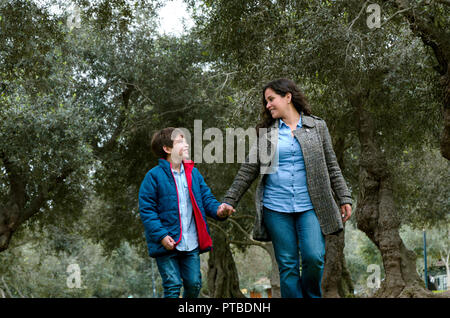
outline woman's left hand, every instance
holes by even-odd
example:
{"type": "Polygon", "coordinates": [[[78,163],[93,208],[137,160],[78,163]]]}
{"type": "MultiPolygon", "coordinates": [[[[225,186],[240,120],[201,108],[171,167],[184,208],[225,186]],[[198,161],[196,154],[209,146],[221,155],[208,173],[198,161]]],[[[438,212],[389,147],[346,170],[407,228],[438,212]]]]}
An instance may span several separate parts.
{"type": "Polygon", "coordinates": [[[340,205],[340,209],[343,223],[344,223],[351,217],[352,211],[352,206],[349,204],[345,204],[341,206],[340,205]]]}

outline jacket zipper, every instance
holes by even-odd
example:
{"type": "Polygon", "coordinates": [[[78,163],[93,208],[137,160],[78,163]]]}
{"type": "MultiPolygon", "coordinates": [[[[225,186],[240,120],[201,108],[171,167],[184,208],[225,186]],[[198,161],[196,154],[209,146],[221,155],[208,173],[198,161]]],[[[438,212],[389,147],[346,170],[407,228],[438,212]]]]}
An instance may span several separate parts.
{"type": "MultiPolygon", "coordinates": [[[[193,192],[193,183],[192,170],[190,176],[191,183],[191,187],[189,187],[189,181],[188,184],[188,188],[189,192],[192,196],[191,200],[193,204],[193,209],[197,209],[200,214],[200,218],[202,218],[203,220],[206,232],[210,238],[209,233],[207,233],[207,227],[206,220],[204,220],[200,210],[196,201],[195,196],[193,192]]],[[[201,244],[200,243],[200,238],[199,236],[198,246],[200,249],[201,244]]],[[[211,246],[210,245],[212,251],[213,248],[211,244],[211,246]]],[[[197,220],[195,222],[197,227],[197,220]]],[[[186,173],[186,178],[188,178],[187,174],[186,173]]],[[[194,218],[197,219],[197,218],[195,216],[194,214],[194,218]]],[[[195,215],[195,210],[194,213],[195,215]]],[[[212,240],[211,243],[212,245],[212,240]]]]}
{"type": "Polygon", "coordinates": [[[177,194],[177,202],[179,215],[180,227],[180,235],[178,241],[174,244],[177,245],[180,243],[180,242],[182,238],[182,230],[181,215],[179,201],[179,195],[176,180],[173,173],[172,169],[172,165],[170,162],[170,170],[174,181],[177,194]]]}

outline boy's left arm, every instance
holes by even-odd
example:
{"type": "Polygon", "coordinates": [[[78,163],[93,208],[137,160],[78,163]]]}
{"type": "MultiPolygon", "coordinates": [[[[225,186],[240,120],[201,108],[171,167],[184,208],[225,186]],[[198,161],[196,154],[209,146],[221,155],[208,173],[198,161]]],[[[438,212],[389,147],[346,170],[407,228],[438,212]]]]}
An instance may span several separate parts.
{"type": "Polygon", "coordinates": [[[212,193],[210,189],[204,180],[203,176],[202,176],[198,170],[197,169],[196,177],[199,182],[202,199],[203,205],[205,209],[206,214],[214,219],[222,221],[227,219],[227,217],[219,217],[217,214],[219,206],[223,203],[218,202],[212,193]]]}

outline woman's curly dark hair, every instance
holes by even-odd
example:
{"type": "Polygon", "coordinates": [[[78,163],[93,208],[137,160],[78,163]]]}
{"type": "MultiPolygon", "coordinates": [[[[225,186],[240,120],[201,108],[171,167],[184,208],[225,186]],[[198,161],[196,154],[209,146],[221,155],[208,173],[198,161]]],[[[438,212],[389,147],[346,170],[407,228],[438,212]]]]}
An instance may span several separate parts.
{"type": "Polygon", "coordinates": [[[266,128],[272,125],[275,120],[271,115],[270,111],[266,108],[267,102],[265,99],[265,92],[269,87],[278,94],[284,97],[288,93],[292,93],[292,98],[291,100],[295,108],[299,114],[311,115],[311,109],[309,104],[304,94],[303,94],[292,80],[284,78],[283,78],[272,81],[265,85],[262,91],[262,103],[263,105],[261,115],[262,120],[256,127],[256,129],[258,136],[259,128],[266,128]]]}

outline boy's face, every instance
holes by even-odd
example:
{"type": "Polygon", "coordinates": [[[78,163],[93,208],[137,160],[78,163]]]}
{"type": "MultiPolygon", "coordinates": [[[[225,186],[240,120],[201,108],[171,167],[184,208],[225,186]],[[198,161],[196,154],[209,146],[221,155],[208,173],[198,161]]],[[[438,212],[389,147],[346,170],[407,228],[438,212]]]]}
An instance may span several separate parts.
{"type": "Polygon", "coordinates": [[[189,159],[189,146],[184,137],[182,134],[178,134],[173,141],[173,146],[172,148],[168,147],[164,147],[165,151],[170,154],[170,157],[171,161],[176,162],[182,162],[180,161],[189,159]]]}

